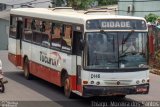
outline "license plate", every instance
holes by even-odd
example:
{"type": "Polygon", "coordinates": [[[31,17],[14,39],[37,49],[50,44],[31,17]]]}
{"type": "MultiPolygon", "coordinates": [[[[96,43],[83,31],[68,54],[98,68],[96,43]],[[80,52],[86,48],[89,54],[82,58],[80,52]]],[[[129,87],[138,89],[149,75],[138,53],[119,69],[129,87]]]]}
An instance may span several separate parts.
{"type": "Polygon", "coordinates": [[[137,88],[136,91],[139,92],[146,92],[147,90],[147,88],[137,88]]]}

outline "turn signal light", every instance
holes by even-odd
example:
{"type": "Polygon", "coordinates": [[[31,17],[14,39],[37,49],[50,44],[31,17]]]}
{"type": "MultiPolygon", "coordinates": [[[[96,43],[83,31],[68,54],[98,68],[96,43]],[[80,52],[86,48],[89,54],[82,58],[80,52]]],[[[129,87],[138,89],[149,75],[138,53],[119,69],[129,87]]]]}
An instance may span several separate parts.
{"type": "Polygon", "coordinates": [[[88,84],[88,81],[83,81],[83,84],[88,84]]]}
{"type": "Polygon", "coordinates": [[[135,82],[138,84],[141,82],[138,80],[135,82]]]}
{"type": "Polygon", "coordinates": [[[100,84],[99,80],[96,84],[96,85],[100,85],[100,84]]]}

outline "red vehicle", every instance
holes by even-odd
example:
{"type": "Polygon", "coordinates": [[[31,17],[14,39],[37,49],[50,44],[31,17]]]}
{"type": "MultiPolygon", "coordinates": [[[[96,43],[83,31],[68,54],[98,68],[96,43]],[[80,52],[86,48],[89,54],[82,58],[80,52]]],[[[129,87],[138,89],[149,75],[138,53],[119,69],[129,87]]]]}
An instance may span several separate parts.
{"type": "Polygon", "coordinates": [[[152,25],[148,25],[149,31],[148,33],[149,37],[149,56],[150,56],[149,60],[150,66],[156,68],[160,68],[160,26],[152,25]]]}

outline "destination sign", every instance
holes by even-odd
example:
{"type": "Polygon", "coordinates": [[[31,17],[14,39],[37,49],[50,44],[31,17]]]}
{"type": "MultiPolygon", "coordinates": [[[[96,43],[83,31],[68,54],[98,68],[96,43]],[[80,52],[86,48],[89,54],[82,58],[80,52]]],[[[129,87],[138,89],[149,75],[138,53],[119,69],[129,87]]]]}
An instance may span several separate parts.
{"type": "Polygon", "coordinates": [[[142,20],[119,20],[121,19],[117,20],[115,20],[111,19],[113,20],[88,20],[86,25],[86,29],[91,30],[103,29],[106,30],[145,30],[147,29],[146,22],[142,20]]]}

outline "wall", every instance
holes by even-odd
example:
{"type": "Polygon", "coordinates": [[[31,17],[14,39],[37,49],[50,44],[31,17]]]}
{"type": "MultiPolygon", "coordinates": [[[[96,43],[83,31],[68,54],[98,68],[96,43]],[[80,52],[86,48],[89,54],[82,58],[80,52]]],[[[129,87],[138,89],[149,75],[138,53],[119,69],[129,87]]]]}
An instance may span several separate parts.
{"type": "Polygon", "coordinates": [[[9,25],[9,21],[2,19],[0,19],[0,50],[7,50],[8,48],[8,38],[9,30],[8,32],[9,25]]]}
{"type": "Polygon", "coordinates": [[[158,12],[150,12],[153,11],[160,10],[160,1],[156,1],[144,2],[136,2],[139,1],[146,1],[144,0],[118,0],[120,1],[118,4],[118,10],[119,10],[118,14],[121,15],[136,16],[140,17],[144,17],[144,16],[149,14],[150,13],[154,13],[158,15],[160,15],[160,11],[158,12]],[[129,9],[127,9],[129,5],[134,5],[134,10],[135,12],[131,13],[127,13],[127,10],[129,9]],[[137,11],[150,11],[148,12],[136,12],[137,11]],[[132,1],[130,2],[121,2],[122,1],[132,1]]]}

